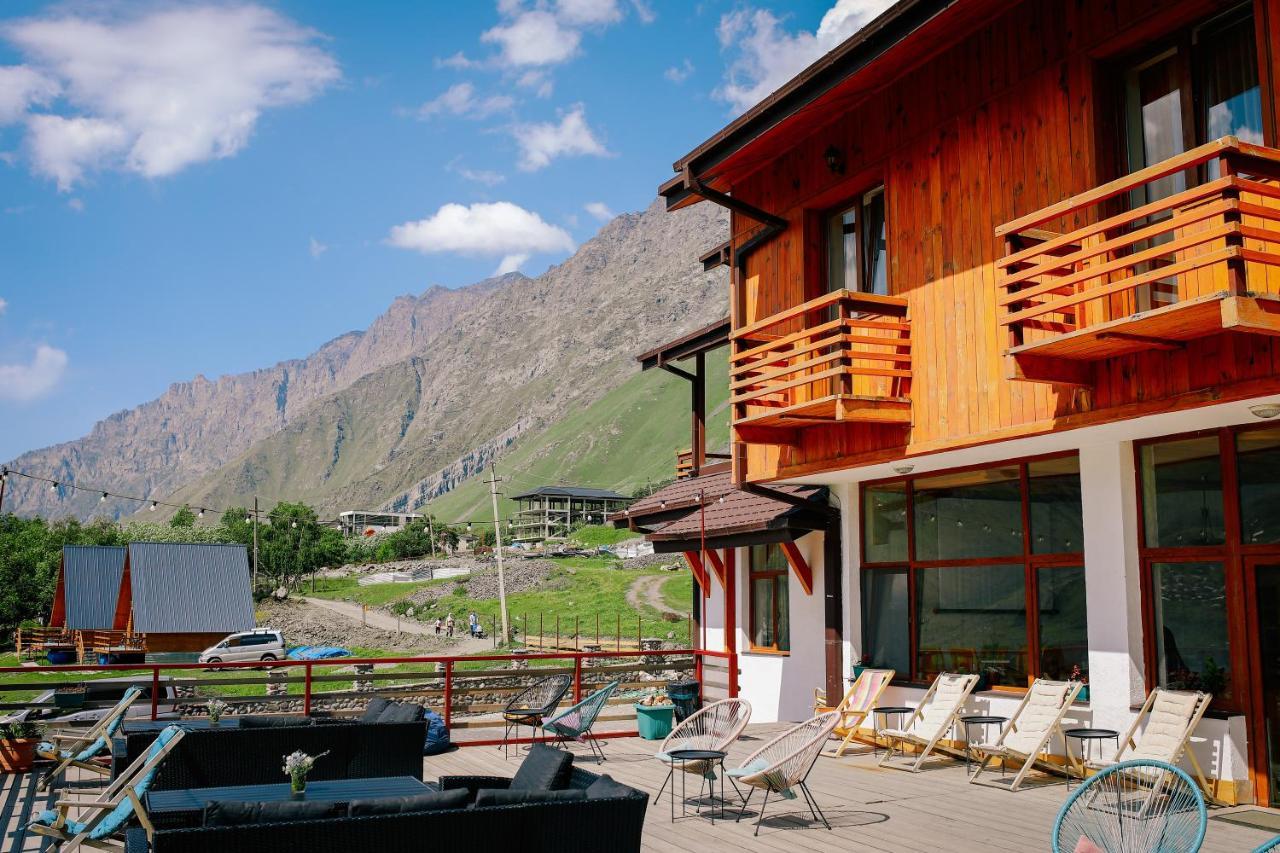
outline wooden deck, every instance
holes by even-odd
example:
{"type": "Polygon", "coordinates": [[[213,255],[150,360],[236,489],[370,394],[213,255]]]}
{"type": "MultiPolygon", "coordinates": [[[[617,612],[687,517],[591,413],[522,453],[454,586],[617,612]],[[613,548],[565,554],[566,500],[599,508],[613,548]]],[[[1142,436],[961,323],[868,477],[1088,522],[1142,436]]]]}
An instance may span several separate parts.
{"type": "MultiPolygon", "coordinates": [[[[936,768],[914,774],[892,769],[877,769],[869,755],[850,755],[843,758],[821,757],[809,779],[810,787],[832,825],[832,832],[813,822],[803,800],[771,800],[758,839],[751,836],[760,794],[756,795],[741,824],[692,816],[671,823],[668,795],[647,812],[644,846],[646,851],[689,850],[701,853],[737,853],[743,850],[776,851],[956,851],[1046,851],[1056,811],[1067,796],[1061,780],[1043,776],[1047,783],[1015,792],[965,782],[963,763],[939,762],[936,768]]],[[[36,795],[35,776],[0,776],[0,821],[4,828],[0,851],[37,851],[50,849],[22,831],[22,826],[57,795],[36,795]]],[[[604,743],[606,762],[598,769],[642,790],[656,792],[667,772],[652,756],[656,743],[632,738],[618,738],[604,743]]],[[[468,747],[424,760],[424,779],[453,774],[511,775],[520,761],[514,753],[509,761],[495,747],[468,747]]],[[[1235,853],[1251,850],[1272,834],[1213,819],[1234,810],[1211,810],[1205,853],[1235,853]]],[[[731,752],[730,763],[754,750],[777,726],[751,726],[747,737],[731,752]]],[[[598,770],[585,749],[574,749],[581,766],[598,770]]]]}

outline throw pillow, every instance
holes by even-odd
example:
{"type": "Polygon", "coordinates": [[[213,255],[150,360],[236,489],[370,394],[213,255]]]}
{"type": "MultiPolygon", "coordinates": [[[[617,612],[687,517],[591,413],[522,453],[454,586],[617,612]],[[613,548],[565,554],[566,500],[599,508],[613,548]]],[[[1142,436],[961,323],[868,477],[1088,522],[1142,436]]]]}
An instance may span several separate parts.
{"type": "Polygon", "coordinates": [[[544,790],[479,789],[475,801],[475,808],[552,802],[582,801],[587,799],[587,791],[580,789],[544,790]]]}
{"type": "Polygon", "coordinates": [[[377,721],[380,715],[391,703],[385,698],[380,696],[376,696],[369,700],[365,710],[360,719],[361,722],[373,722],[377,721]]]}
{"type": "Polygon", "coordinates": [[[591,800],[624,797],[634,794],[635,789],[618,782],[609,775],[605,774],[600,776],[585,789],[586,798],[591,800]]]}
{"type": "Polygon", "coordinates": [[[268,823],[275,823],[317,819],[336,816],[336,811],[334,803],[298,801],[260,802],[215,801],[208,803],[204,811],[204,825],[209,827],[220,826],[235,826],[268,823]]]}
{"type": "Polygon", "coordinates": [[[513,790],[558,790],[567,787],[572,770],[573,755],[567,751],[556,749],[542,743],[534,743],[512,780],[509,787],[513,790]]]}
{"type": "Polygon", "coordinates": [[[466,808],[470,796],[465,788],[398,797],[390,797],[352,801],[349,806],[348,815],[352,817],[371,815],[384,815],[466,808]]]}

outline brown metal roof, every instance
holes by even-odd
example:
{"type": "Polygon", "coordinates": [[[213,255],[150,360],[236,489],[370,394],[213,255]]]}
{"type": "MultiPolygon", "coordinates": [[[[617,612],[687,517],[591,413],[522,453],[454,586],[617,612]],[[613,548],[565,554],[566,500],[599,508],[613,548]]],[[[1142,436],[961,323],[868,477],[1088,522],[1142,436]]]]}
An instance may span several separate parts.
{"type": "MultiPolygon", "coordinates": [[[[619,526],[632,525],[652,541],[668,545],[663,550],[698,549],[704,533],[710,547],[711,540],[743,534],[799,534],[820,528],[824,525],[825,489],[819,486],[797,485],[776,485],[768,487],[774,491],[815,501],[812,509],[737,488],[733,485],[730,472],[726,470],[676,481],[653,494],[634,503],[627,512],[612,515],[609,519],[619,526]],[[674,543],[686,543],[687,547],[669,547],[674,543]],[[699,508],[705,501],[705,512],[699,508]]],[[[789,540],[793,535],[782,535],[789,540]]]]}
{"type": "Polygon", "coordinates": [[[729,316],[708,325],[639,355],[635,358],[641,363],[642,371],[666,364],[685,359],[702,352],[706,352],[728,344],[731,325],[729,316]]]}

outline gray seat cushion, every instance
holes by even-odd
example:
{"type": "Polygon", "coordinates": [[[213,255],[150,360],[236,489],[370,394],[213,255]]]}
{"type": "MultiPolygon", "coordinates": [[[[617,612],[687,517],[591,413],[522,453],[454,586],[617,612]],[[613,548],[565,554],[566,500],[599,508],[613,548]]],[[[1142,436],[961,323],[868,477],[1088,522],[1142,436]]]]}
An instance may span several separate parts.
{"type": "Polygon", "coordinates": [[[291,801],[266,802],[212,801],[204,809],[204,826],[234,826],[318,819],[335,816],[338,812],[335,804],[323,802],[291,801]]]}
{"type": "Polygon", "coordinates": [[[618,782],[605,773],[591,783],[585,790],[586,799],[599,799],[625,797],[635,792],[633,788],[618,782]]]}
{"type": "Polygon", "coordinates": [[[360,719],[361,722],[376,722],[381,714],[391,703],[385,698],[380,696],[376,696],[369,700],[365,710],[360,719]]]}
{"type": "Polygon", "coordinates": [[[475,808],[536,803],[574,801],[582,801],[587,799],[586,789],[542,790],[479,789],[475,799],[475,808]]]}

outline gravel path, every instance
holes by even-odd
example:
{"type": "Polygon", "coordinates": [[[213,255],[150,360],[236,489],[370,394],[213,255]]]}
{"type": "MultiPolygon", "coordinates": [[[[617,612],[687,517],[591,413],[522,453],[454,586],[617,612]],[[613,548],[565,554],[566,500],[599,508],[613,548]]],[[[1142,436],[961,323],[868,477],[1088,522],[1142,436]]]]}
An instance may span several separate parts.
{"type": "Polygon", "coordinates": [[[672,609],[665,601],[661,592],[662,584],[671,577],[667,575],[646,575],[636,579],[629,588],[627,594],[627,603],[634,609],[639,610],[644,605],[654,608],[661,613],[674,615],[684,619],[688,614],[672,609]]]}
{"type": "Polygon", "coordinates": [[[462,633],[451,639],[435,635],[434,627],[406,617],[400,619],[398,630],[395,616],[374,608],[369,609],[362,624],[361,604],[323,599],[293,596],[286,607],[297,618],[304,618],[311,613],[329,623],[332,632],[339,635],[348,634],[350,638],[337,645],[348,645],[399,648],[425,648],[433,653],[472,654],[493,650],[492,639],[474,639],[466,636],[466,621],[461,619],[454,629],[462,633]],[[345,631],[338,621],[354,623],[345,631]],[[327,614],[338,614],[343,620],[334,620],[327,614]]]}

